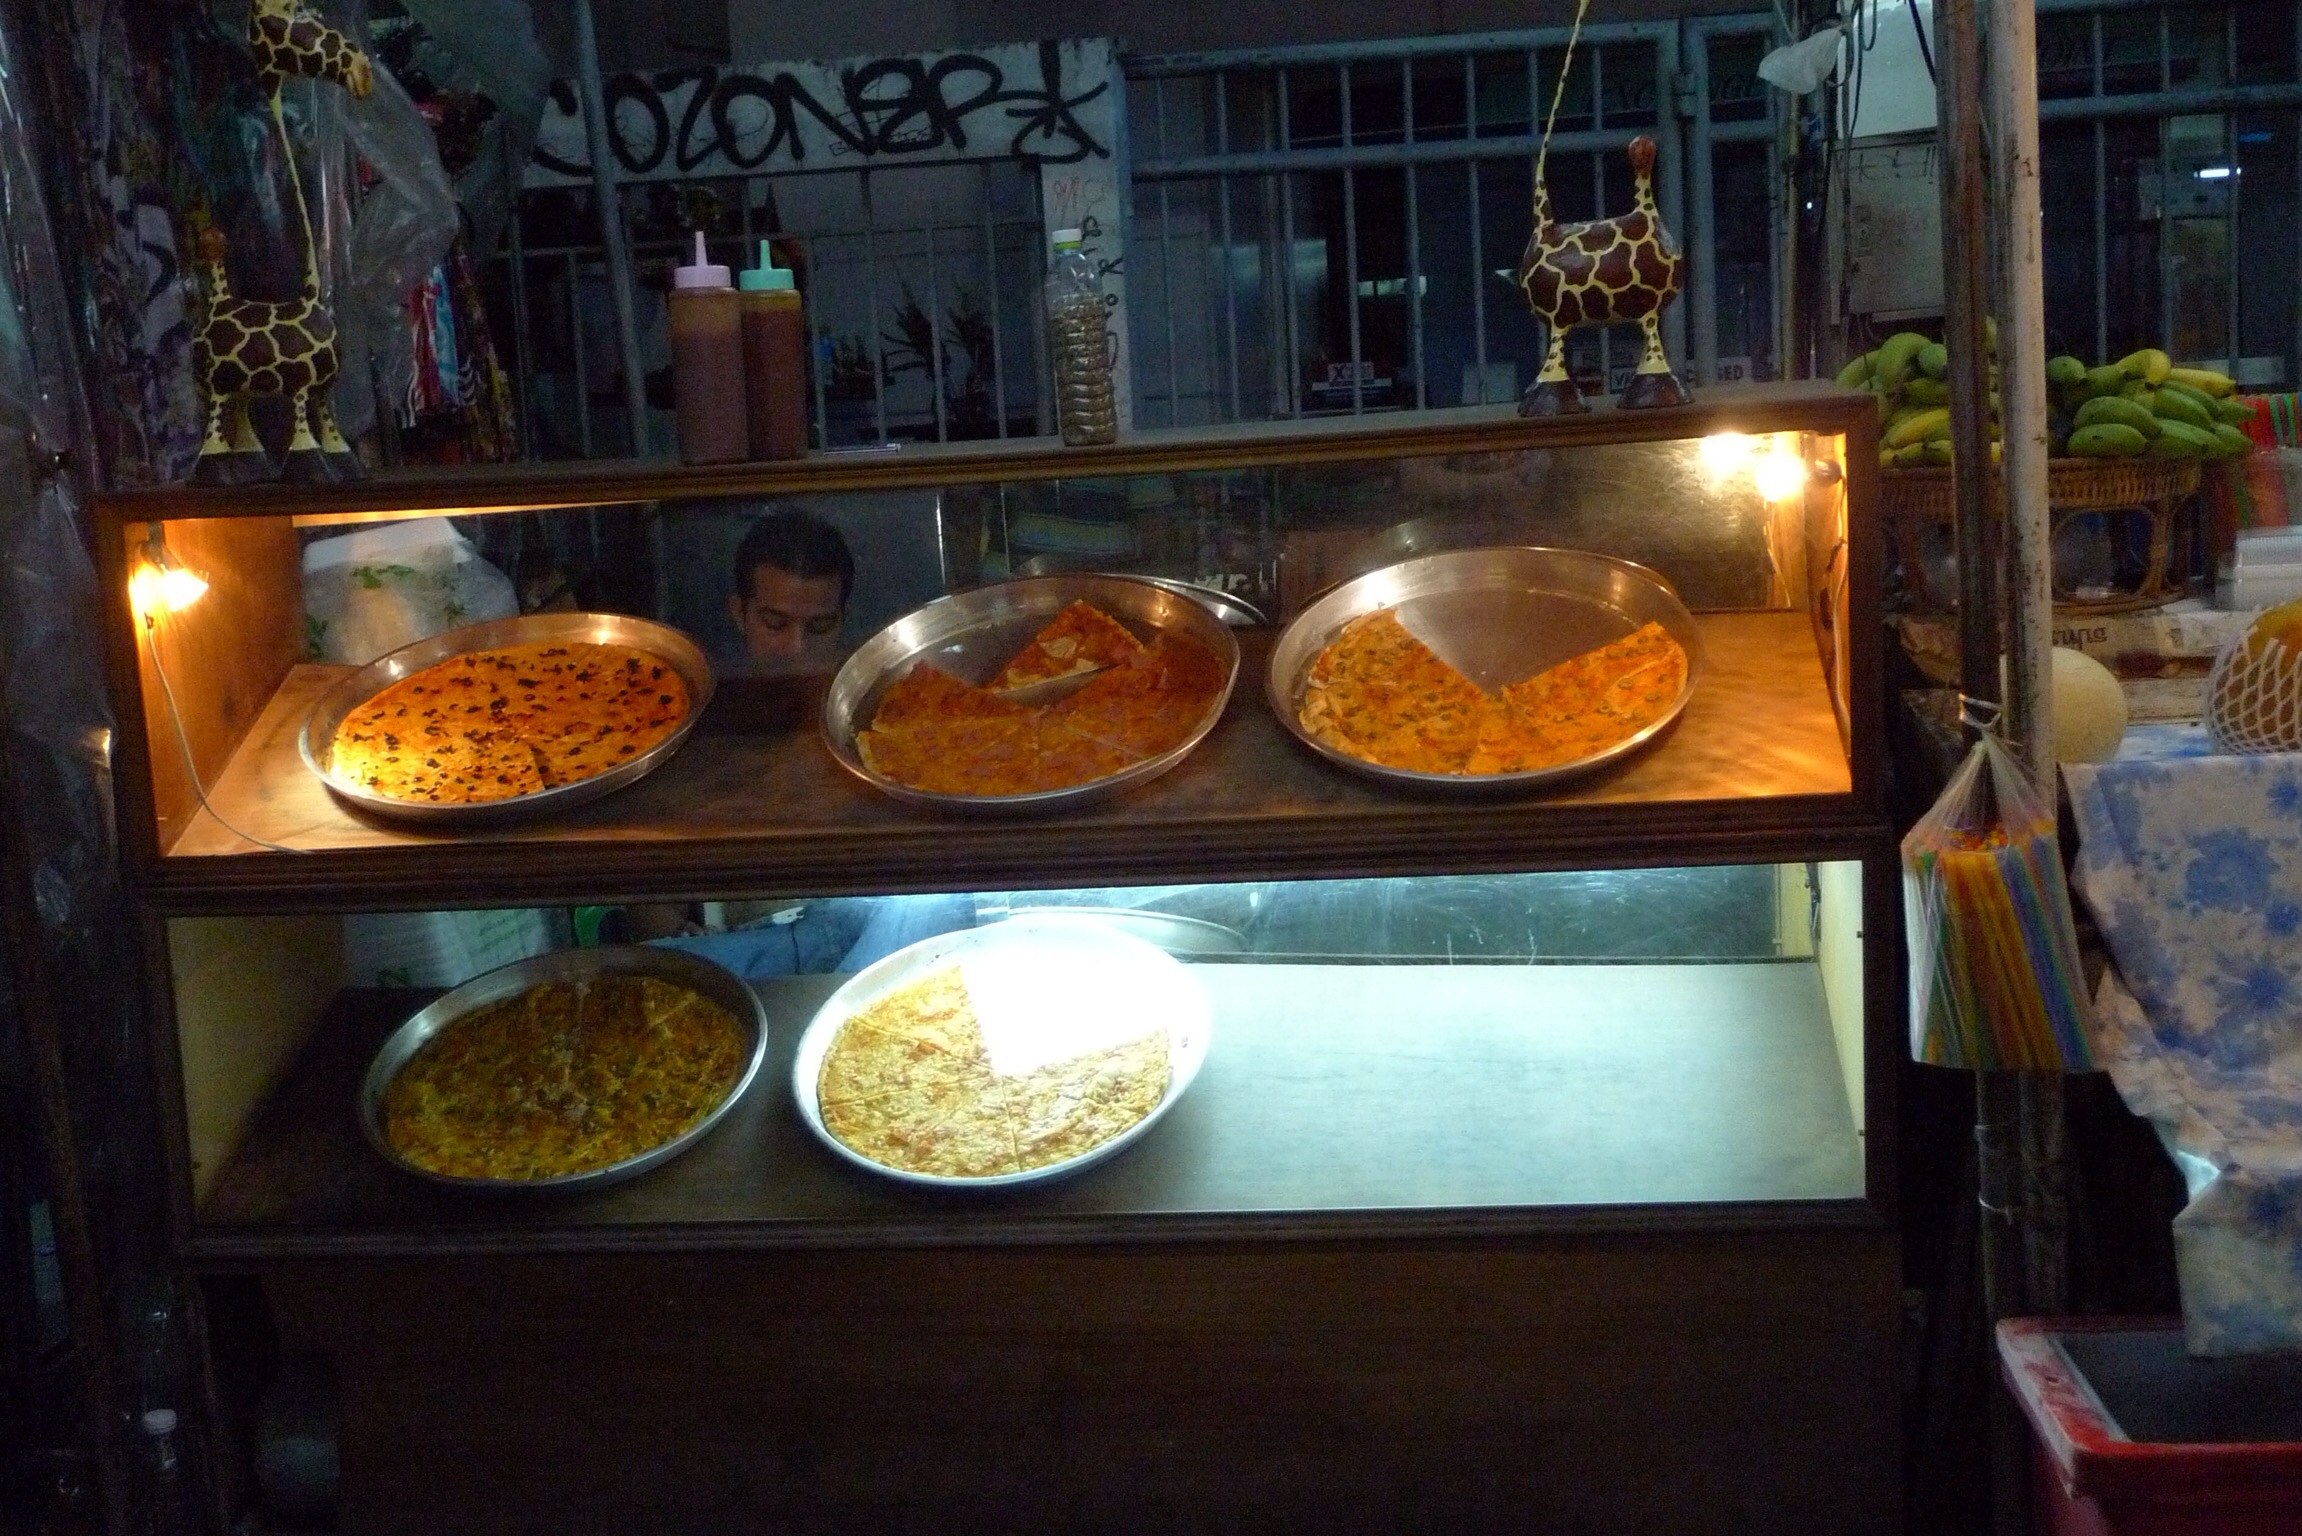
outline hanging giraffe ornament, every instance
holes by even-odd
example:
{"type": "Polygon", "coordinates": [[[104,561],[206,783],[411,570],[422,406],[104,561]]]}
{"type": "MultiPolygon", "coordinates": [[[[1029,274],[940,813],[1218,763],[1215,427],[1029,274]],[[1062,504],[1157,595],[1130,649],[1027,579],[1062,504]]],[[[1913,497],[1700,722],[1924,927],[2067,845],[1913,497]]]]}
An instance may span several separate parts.
{"type": "Polygon", "coordinates": [[[1543,368],[1520,402],[1521,415],[1540,416],[1577,413],[1586,409],[1565,364],[1567,332],[1578,326],[1639,321],[1647,343],[1641,363],[1617,403],[1626,409],[1689,404],[1690,392],[1672,371],[1660,334],[1660,312],[1680,290],[1684,263],[1675,237],[1663,226],[1653,194],[1654,140],[1641,135],[1626,150],[1635,176],[1635,204],[1630,214],[1562,226],[1553,219],[1546,177],[1547,150],[1588,0],[1580,0],[1539,146],[1534,175],[1532,228],[1516,277],[1531,312],[1547,326],[1548,348],[1543,368]]]}
{"type": "Polygon", "coordinates": [[[281,104],[281,88],[290,76],[333,81],[361,99],[373,88],[372,68],[365,54],[295,0],[253,0],[248,37],[289,175],[303,248],[303,273],[297,297],[283,302],[235,297],[228,282],[225,237],[211,226],[200,229],[195,240],[206,276],[207,302],[194,341],[194,362],[207,402],[207,433],[193,474],[196,481],[235,482],[266,476],[270,467],[248,417],[250,402],[260,396],[286,398],[292,427],[287,459],[292,472],[339,469],[357,473],[358,462],[335,422],[329,395],[339,367],[336,320],[322,300],[317,246],[281,104]]]}

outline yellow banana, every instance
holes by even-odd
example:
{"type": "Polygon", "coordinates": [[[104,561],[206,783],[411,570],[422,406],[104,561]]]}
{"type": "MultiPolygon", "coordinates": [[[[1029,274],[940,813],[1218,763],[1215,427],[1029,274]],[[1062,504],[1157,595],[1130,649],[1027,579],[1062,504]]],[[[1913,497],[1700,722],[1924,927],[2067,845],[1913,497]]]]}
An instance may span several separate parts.
{"type": "Polygon", "coordinates": [[[1947,432],[1951,414],[1946,407],[1931,407],[1903,414],[1888,427],[1883,439],[1886,445],[1899,449],[1913,443],[1922,443],[1947,432]]]}
{"type": "Polygon", "coordinates": [[[2236,385],[2230,377],[2218,371],[2174,366],[2167,371],[2166,379],[2195,389],[2211,398],[2225,398],[2235,393],[2236,385]]]}

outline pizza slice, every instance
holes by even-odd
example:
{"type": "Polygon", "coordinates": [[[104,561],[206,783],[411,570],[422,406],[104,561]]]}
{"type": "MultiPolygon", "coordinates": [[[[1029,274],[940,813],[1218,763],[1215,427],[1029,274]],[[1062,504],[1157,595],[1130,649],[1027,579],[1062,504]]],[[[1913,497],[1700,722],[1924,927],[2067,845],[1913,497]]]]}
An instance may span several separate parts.
{"type": "Polygon", "coordinates": [[[995,690],[1006,691],[1112,666],[1140,652],[1144,646],[1123,624],[1084,600],[1075,600],[1062,610],[1011,659],[992,685],[995,690]]]}
{"type": "Polygon", "coordinates": [[[1447,774],[1466,772],[1488,712],[1488,701],[1480,689],[1413,635],[1390,609],[1355,619],[1312,665],[1299,718],[1314,738],[1366,760],[1410,771],[1447,774]]]}
{"type": "Polygon", "coordinates": [[[1181,744],[1199,726],[1222,692],[1222,666],[1210,649],[1186,637],[1164,633],[1137,655],[1103,672],[1067,698],[1048,708],[1046,715],[1086,737],[1139,758],[1156,756],[1181,744]]]}
{"type": "Polygon", "coordinates": [[[1042,791],[1075,787],[1102,779],[1142,759],[1142,755],[1090,736],[1063,718],[1052,716],[1036,721],[1034,787],[1042,791]]]}

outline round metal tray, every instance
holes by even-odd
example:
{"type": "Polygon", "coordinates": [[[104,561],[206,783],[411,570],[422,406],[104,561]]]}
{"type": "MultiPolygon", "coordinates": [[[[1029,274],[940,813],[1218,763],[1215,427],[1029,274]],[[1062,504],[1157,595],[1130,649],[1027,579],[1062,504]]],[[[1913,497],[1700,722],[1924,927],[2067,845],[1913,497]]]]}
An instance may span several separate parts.
{"type": "Polygon", "coordinates": [[[366,813],[393,819],[452,827],[491,824],[559,811],[605,795],[645,776],[674,753],[692,730],[714,692],[711,668],[702,650],[682,632],[660,623],[623,615],[580,613],[540,613],[467,626],[416,641],[356,669],[326,690],[308,712],[298,742],[303,762],[336,796],[366,813]],[[669,736],[624,763],[593,777],[506,800],[457,805],[407,801],[385,796],[333,773],[331,759],[334,734],[346,716],[387,687],[430,666],[472,651],[552,642],[626,645],[658,656],[678,673],[690,694],[687,715],[669,736]]]}
{"type": "Polygon", "coordinates": [[[358,1094],[357,1113],[369,1145],[394,1166],[427,1182],[461,1189],[490,1192],[575,1191],[621,1182],[675,1158],[707,1134],[741,1098],[759,1072],[767,1039],[767,1017],[759,998],[740,978],[717,964],[682,951],[639,945],[556,951],[515,962],[463,983],[412,1016],[388,1037],[369,1065],[358,1094]],[[538,1179],[477,1178],[445,1174],[414,1164],[392,1148],[382,1131],[381,1110],[384,1095],[394,1077],[427,1041],[456,1019],[545,983],[577,983],[607,976],[646,976],[691,989],[730,1011],[746,1035],[744,1065],[726,1096],[694,1125],[673,1138],[621,1162],[583,1172],[538,1179]]]}
{"type": "Polygon", "coordinates": [[[1696,686],[1702,662],[1696,623],[1667,580],[1646,567],[1608,556],[1526,545],[1442,552],[1396,563],[1345,582],[1304,609],[1282,634],[1270,658],[1267,699],[1283,725],[1306,747],[1342,767],[1381,781],[1467,794],[1504,793],[1538,787],[1597,769],[1640,749],[1670,727],[1696,686]],[[1299,721],[1305,681],[1312,663],[1352,619],[1391,607],[1408,629],[1479,687],[1492,693],[1654,621],[1687,652],[1687,678],[1664,717],[1604,751],[1541,769],[1505,774],[1433,774],[1384,766],[1352,756],[1314,738],[1299,721]]]}
{"type": "Polygon", "coordinates": [[[792,1081],[796,1105],[810,1130],[838,1157],[881,1176],[914,1185],[959,1189],[1001,1188],[1039,1183],[1077,1173],[1117,1154],[1146,1134],[1187,1090],[1206,1059],[1211,1029],[1211,1009],[1204,991],[1187,967],[1154,944],[1114,928],[1080,921],[1015,917],[988,926],[935,936],[888,955],[848,980],[817,1010],[796,1047],[792,1081]],[[1004,1030],[1020,1038],[1101,1026],[1124,1038],[1139,1038],[1129,1027],[1149,1020],[1168,1031],[1171,1075],[1166,1093],[1148,1115],[1112,1138],[1073,1158],[1023,1172],[975,1177],[942,1176],[899,1169],[869,1159],[833,1137],[823,1122],[816,1089],[823,1059],[842,1024],[871,1004],[953,961],[961,965],[991,1050],[1004,1030]]]}
{"type": "Polygon", "coordinates": [[[934,600],[884,628],[850,656],[833,679],[823,707],[821,732],[841,766],[899,801],[941,809],[1029,812],[1065,808],[1116,793],[1162,774],[1189,754],[1220,719],[1236,678],[1240,650],[1229,628],[1203,603],[1162,585],[1132,578],[1081,574],[1017,579],[934,600]],[[887,688],[924,660],[968,683],[985,684],[1054,616],[1074,600],[1086,600],[1122,622],[1144,640],[1166,631],[1193,639],[1214,654],[1223,669],[1223,687],[1200,721],[1178,746],[1086,784],[1020,795],[970,796],[921,791],[874,773],[855,748],[855,734],[868,727],[887,688]]]}

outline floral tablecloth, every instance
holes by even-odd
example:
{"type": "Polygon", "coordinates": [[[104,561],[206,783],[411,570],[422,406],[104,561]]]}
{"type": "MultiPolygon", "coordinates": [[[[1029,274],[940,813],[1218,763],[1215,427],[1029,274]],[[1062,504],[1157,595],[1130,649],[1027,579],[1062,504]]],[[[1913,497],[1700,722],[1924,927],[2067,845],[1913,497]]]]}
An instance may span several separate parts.
{"type": "Polygon", "coordinates": [[[2080,833],[2075,886],[2099,925],[2116,965],[2095,998],[2094,1046],[2129,1107],[2152,1122],[2189,1183],[2191,1201],[2174,1223],[2175,1251],[2190,1353],[2222,1355],[2302,1348],[2302,755],[2216,756],[2196,727],[2149,726],[2133,729],[2118,761],[2063,769],[2080,833]]]}

